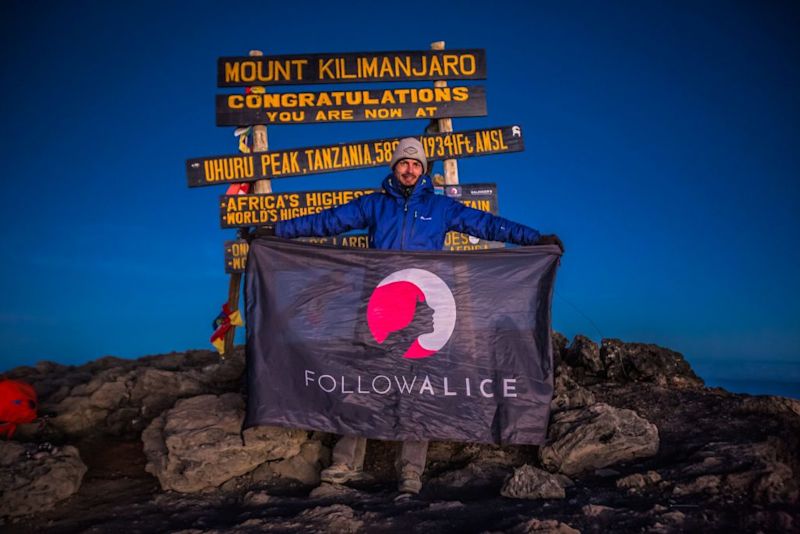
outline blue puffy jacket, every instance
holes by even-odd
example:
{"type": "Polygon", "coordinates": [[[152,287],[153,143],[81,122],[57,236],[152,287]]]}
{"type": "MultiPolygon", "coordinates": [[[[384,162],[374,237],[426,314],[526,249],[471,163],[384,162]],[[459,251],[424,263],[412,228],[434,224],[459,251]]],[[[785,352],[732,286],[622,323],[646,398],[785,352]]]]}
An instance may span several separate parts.
{"type": "Polygon", "coordinates": [[[382,183],[384,191],[362,196],[346,204],[314,214],[279,222],[275,226],[275,235],[284,238],[337,235],[355,229],[368,228],[370,248],[409,250],[442,250],[447,231],[457,231],[484,239],[531,246],[539,237],[539,232],[531,228],[488,213],[468,207],[457,201],[445,196],[435,194],[430,177],[422,175],[410,196],[405,198],[394,175],[390,174],[382,183]]]}

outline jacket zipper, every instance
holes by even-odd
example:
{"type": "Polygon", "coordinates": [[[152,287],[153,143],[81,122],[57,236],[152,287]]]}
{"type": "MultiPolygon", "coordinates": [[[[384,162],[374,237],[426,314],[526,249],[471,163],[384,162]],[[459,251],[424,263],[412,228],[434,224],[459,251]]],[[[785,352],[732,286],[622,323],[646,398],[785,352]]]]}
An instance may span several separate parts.
{"type": "Polygon", "coordinates": [[[403,223],[401,233],[401,250],[405,250],[405,236],[406,222],[408,210],[408,200],[407,197],[404,201],[404,208],[403,223]]]}
{"type": "Polygon", "coordinates": [[[409,232],[409,238],[410,240],[413,236],[415,225],[417,218],[418,213],[415,209],[413,216],[412,222],[411,224],[411,228],[409,232]]]}

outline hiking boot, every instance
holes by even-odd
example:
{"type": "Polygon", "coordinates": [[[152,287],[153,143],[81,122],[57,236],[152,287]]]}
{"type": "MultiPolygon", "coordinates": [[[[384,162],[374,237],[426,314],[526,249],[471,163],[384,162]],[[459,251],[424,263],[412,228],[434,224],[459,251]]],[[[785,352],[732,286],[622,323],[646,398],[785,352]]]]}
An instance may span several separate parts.
{"type": "Polygon", "coordinates": [[[422,485],[419,474],[413,471],[403,471],[401,475],[398,490],[400,493],[411,494],[417,494],[420,492],[422,485]]]}
{"type": "Polygon", "coordinates": [[[364,472],[360,469],[353,469],[344,464],[334,464],[320,472],[320,481],[338,484],[343,484],[352,481],[360,480],[364,478],[364,472]]]}

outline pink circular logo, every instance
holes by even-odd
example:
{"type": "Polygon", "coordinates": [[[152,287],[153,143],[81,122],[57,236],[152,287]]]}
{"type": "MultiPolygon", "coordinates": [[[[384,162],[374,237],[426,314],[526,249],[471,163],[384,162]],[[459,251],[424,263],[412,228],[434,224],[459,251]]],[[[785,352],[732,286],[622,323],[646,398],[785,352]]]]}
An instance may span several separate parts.
{"type": "Polygon", "coordinates": [[[454,331],[456,316],[456,310],[454,298],[449,288],[441,278],[427,270],[412,268],[398,271],[388,276],[381,281],[371,295],[367,308],[367,320],[370,331],[377,342],[381,345],[392,332],[404,329],[413,321],[417,303],[424,302],[433,310],[433,331],[419,336],[403,354],[403,358],[424,358],[432,356],[446,344],[454,331]]]}

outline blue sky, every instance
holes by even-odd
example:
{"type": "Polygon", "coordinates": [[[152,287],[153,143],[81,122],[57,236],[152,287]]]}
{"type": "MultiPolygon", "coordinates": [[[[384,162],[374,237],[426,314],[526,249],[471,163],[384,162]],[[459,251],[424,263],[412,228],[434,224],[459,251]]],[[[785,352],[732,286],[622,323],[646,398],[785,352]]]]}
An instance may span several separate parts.
{"type": "MultiPolygon", "coordinates": [[[[221,245],[234,231],[219,229],[216,200],[221,188],[186,188],[184,159],[237,152],[232,129],[215,127],[216,65],[216,57],[244,55],[252,48],[271,54],[427,49],[432,41],[445,40],[448,48],[485,48],[488,61],[488,117],[454,119],[456,130],[520,123],[525,133],[526,152],[461,160],[461,182],[497,182],[501,215],[561,236],[566,246],[554,303],[554,327],[569,336],[579,333],[660,344],[678,350],[713,374],[747,361],[800,363],[799,218],[800,7],[794,2],[518,2],[491,8],[481,2],[262,2],[243,4],[219,2],[8,2],[0,4],[3,119],[0,123],[4,208],[0,214],[0,295],[0,370],[41,359],[78,363],[107,354],[129,357],[208,346],[209,324],[228,294],[221,245]]],[[[421,133],[423,120],[269,127],[270,147],[287,148],[421,133]]],[[[385,173],[376,169],[274,180],[275,191],[375,186],[385,173]]]]}

